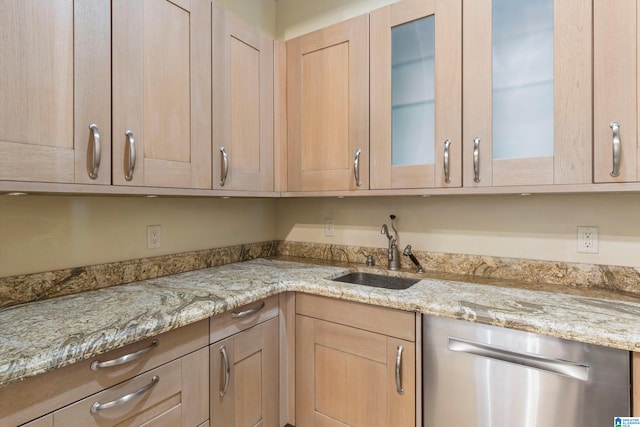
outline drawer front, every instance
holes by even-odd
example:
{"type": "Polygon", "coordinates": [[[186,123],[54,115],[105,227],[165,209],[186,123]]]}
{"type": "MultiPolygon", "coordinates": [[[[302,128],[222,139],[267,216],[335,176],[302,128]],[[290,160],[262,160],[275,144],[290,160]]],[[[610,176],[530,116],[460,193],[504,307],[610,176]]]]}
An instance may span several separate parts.
{"type": "Polygon", "coordinates": [[[2,389],[3,397],[0,401],[0,425],[17,425],[38,417],[149,370],[167,362],[204,347],[208,344],[208,320],[204,320],[109,352],[102,355],[19,382],[13,383],[2,389]],[[104,362],[114,360],[130,354],[138,354],[140,356],[124,364],[92,370],[91,365],[95,362],[104,362]],[[152,346],[153,340],[157,340],[157,344],[152,346]]]}
{"type": "Polygon", "coordinates": [[[350,326],[369,331],[410,341],[415,341],[415,313],[382,307],[373,306],[365,304],[299,293],[296,293],[296,313],[302,315],[350,326]]]}
{"type": "Polygon", "coordinates": [[[210,318],[210,343],[214,343],[242,331],[273,318],[278,315],[279,307],[278,302],[279,300],[277,295],[249,304],[245,305],[210,318]]]}

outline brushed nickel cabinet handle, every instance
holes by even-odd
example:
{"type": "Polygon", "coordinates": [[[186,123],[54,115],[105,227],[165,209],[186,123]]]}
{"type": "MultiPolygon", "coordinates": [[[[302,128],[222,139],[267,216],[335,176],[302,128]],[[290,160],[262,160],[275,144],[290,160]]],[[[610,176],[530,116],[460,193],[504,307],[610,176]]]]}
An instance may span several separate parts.
{"type": "Polygon", "coordinates": [[[116,407],[124,404],[134,399],[139,397],[147,392],[159,382],[159,376],[154,375],[152,378],[150,383],[131,393],[114,400],[106,403],[102,403],[96,402],[91,406],[90,412],[95,414],[100,411],[116,407]]]}
{"type": "Polygon", "coordinates": [[[228,356],[225,345],[223,345],[219,350],[222,355],[223,368],[224,372],[224,381],[218,394],[223,398],[228,390],[230,379],[230,368],[228,356]]]}
{"type": "Polygon", "coordinates": [[[224,147],[220,147],[221,157],[221,174],[220,181],[219,183],[222,188],[225,184],[227,179],[228,171],[228,155],[224,147]]]}
{"type": "Polygon", "coordinates": [[[94,180],[98,178],[98,172],[100,164],[101,156],[100,134],[99,133],[98,126],[95,124],[91,124],[89,127],[90,131],[88,148],[87,165],[87,169],[90,179],[94,180]]]}
{"type": "Polygon", "coordinates": [[[100,369],[107,368],[124,364],[135,360],[141,357],[159,345],[159,340],[153,340],[149,346],[135,352],[127,354],[118,358],[106,361],[101,361],[95,360],[90,366],[91,371],[96,371],[100,369]]]}
{"type": "Polygon", "coordinates": [[[403,345],[398,345],[397,349],[397,353],[395,371],[396,388],[398,394],[403,395],[404,391],[402,385],[401,375],[402,371],[402,354],[404,350],[403,345]]]}
{"type": "Polygon", "coordinates": [[[360,170],[359,166],[360,156],[362,151],[359,147],[356,151],[355,155],[354,166],[354,174],[356,186],[359,187],[361,186],[360,175],[360,170]]]}
{"type": "Polygon", "coordinates": [[[474,175],[474,182],[479,184],[480,180],[480,154],[479,150],[480,144],[480,138],[475,136],[474,141],[473,161],[474,175]]]}
{"type": "Polygon", "coordinates": [[[231,314],[231,318],[240,318],[248,316],[257,312],[261,310],[265,307],[265,302],[263,301],[256,307],[239,312],[232,312],[231,314]]]}
{"type": "Polygon", "coordinates": [[[127,139],[126,144],[125,167],[126,174],[125,175],[125,180],[130,182],[133,178],[134,168],[135,170],[136,157],[135,142],[133,132],[128,129],[125,133],[127,139]]]}
{"type": "Polygon", "coordinates": [[[445,183],[449,184],[450,182],[451,184],[450,173],[450,150],[451,140],[447,139],[444,144],[444,165],[445,183]]]}
{"type": "Polygon", "coordinates": [[[620,127],[620,123],[616,121],[611,121],[610,125],[613,135],[612,143],[613,155],[613,165],[612,170],[609,174],[613,177],[618,177],[620,174],[620,162],[621,150],[620,127]]]}

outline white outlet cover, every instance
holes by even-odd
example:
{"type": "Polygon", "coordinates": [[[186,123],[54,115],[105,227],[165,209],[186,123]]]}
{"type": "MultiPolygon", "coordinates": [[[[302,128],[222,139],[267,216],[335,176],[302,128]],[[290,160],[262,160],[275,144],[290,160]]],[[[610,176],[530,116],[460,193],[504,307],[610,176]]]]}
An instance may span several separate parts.
{"type": "Polygon", "coordinates": [[[161,247],[162,239],[162,232],[161,225],[148,225],[147,228],[147,249],[156,249],[161,247]]]}
{"type": "Polygon", "coordinates": [[[325,218],[324,221],[324,233],[326,237],[334,237],[335,235],[334,220],[333,218],[325,218]]]}
{"type": "Polygon", "coordinates": [[[579,226],[577,230],[577,252],[582,253],[590,253],[597,254],[599,250],[599,240],[598,227],[592,226],[579,226]]]}

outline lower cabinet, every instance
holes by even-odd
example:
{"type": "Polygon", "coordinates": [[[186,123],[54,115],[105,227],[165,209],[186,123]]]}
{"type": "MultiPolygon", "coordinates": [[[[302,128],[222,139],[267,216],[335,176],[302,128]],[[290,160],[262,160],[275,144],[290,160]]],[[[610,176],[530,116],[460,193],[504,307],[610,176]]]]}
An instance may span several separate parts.
{"type": "Polygon", "coordinates": [[[279,423],[279,359],[278,300],[278,296],[211,318],[211,331],[212,339],[228,336],[216,341],[210,347],[210,421],[211,427],[247,427],[251,426],[276,427],[279,423]]]}
{"type": "Polygon", "coordinates": [[[296,426],[305,427],[310,426],[399,427],[416,425],[416,321],[413,313],[301,294],[296,295],[296,426]]]}

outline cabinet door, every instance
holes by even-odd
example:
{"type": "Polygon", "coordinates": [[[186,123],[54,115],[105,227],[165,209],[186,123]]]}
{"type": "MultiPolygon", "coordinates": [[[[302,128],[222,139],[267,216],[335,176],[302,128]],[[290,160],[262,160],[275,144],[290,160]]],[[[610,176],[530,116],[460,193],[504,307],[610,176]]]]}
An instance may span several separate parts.
{"type": "Polygon", "coordinates": [[[363,15],[309,34],[287,41],[287,106],[288,128],[288,191],[350,190],[368,189],[369,139],[369,15],[363,15]]]}
{"type": "Polygon", "coordinates": [[[213,116],[213,137],[214,157],[213,170],[214,188],[236,190],[273,191],[273,128],[274,124],[273,107],[274,64],[273,47],[273,40],[218,6],[213,5],[213,97],[214,101],[213,116]]]}
{"type": "Polygon", "coordinates": [[[296,425],[307,426],[319,426],[388,427],[415,426],[416,419],[415,394],[415,343],[347,326],[303,316],[296,315],[296,425]],[[396,379],[396,370],[400,373],[396,379]]]}
{"type": "Polygon", "coordinates": [[[0,104],[0,180],[110,184],[111,97],[110,74],[110,2],[106,0],[89,0],[77,2],[70,0],[45,1],[39,0],[0,0],[0,91],[3,100],[0,104]]]}
{"type": "Polygon", "coordinates": [[[113,184],[125,185],[194,188],[211,188],[211,3],[205,0],[113,0],[113,123],[114,127],[113,148],[113,184]]]}
{"type": "Polygon", "coordinates": [[[633,0],[610,2],[602,0],[594,0],[594,182],[630,182],[639,180],[638,170],[640,151],[638,145],[638,77],[637,62],[640,43],[637,38],[638,22],[638,3],[633,0]]]}
{"type": "Polygon", "coordinates": [[[212,427],[247,427],[251,426],[276,427],[279,421],[278,350],[278,319],[275,318],[211,345],[210,349],[211,365],[211,397],[210,420],[212,427]]]}
{"type": "Polygon", "coordinates": [[[464,186],[485,186],[566,184],[590,183],[592,179],[592,94],[592,8],[591,3],[577,0],[463,0],[463,92],[464,186]]]}
{"type": "Polygon", "coordinates": [[[458,187],[462,185],[462,106],[461,102],[462,64],[462,5],[460,0],[406,0],[371,12],[370,85],[371,118],[371,174],[370,183],[372,189],[442,187],[458,187]]]}

